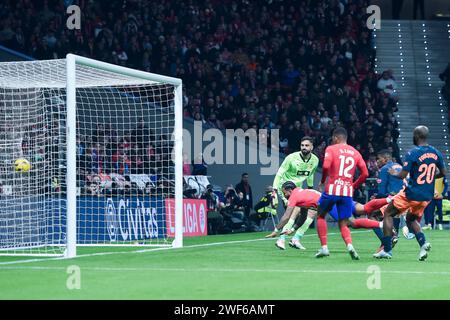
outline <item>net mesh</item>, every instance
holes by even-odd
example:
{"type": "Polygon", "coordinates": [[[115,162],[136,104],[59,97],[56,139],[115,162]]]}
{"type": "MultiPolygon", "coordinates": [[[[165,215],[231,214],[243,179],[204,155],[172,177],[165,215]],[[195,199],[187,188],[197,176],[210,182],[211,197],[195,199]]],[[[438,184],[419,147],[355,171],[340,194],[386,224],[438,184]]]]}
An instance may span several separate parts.
{"type": "MultiPolygon", "coordinates": [[[[76,135],[77,215],[77,245],[169,245],[173,239],[174,214],[167,205],[174,196],[175,184],[175,168],[172,158],[174,122],[174,85],[144,80],[77,64],[76,73],[77,130],[76,135]]],[[[66,155],[67,151],[66,134],[66,74],[65,59],[48,61],[0,63],[0,254],[24,253],[50,255],[63,253],[66,239],[66,155]],[[17,171],[13,163],[18,159],[27,159],[31,165],[31,170],[24,172],[17,171]]]]}

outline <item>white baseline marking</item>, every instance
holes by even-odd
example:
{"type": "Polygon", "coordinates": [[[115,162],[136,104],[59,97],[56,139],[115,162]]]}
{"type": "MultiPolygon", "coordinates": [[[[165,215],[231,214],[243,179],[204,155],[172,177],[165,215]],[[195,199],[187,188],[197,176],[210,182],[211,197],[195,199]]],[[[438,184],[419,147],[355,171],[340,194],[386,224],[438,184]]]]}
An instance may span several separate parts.
{"type": "MultiPolygon", "coordinates": [[[[64,257],[46,258],[39,258],[23,260],[0,262],[0,266],[3,265],[10,265],[26,263],[30,263],[47,261],[58,260],[71,260],[85,257],[100,256],[109,255],[137,253],[143,253],[159,251],[168,250],[180,250],[192,248],[215,246],[230,244],[245,243],[255,242],[260,241],[274,240],[276,238],[260,238],[256,239],[242,240],[230,241],[216,242],[210,243],[185,246],[181,248],[166,247],[160,248],[144,249],[128,251],[121,251],[103,252],[87,254],[78,255],[71,259],[65,259],[64,257]]],[[[355,231],[351,234],[364,233],[370,232],[370,230],[365,230],[363,231],[355,231]]],[[[306,237],[317,236],[315,233],[311,234],[304,235],[304,239],[306,237]]],[[[339,235],[341,233],[329,233],[328,236],[339,235]]]]}
{"type": "MultiPolygon", "coordinates": [[[[128,251],[121,251],[103,252],[88,254],[77,255],[74,259],[78,258],[95,256],[110,255],[121,254],[140,253],[144,253],[148,252],[168,250],[183,249],[203,247],[222,245],[230,244],[254,242],[272,240],[276,238],[259,238],[257,239],[240,240],[217,242],[185,246],[181,248],[165,247],[148,249],[144,249],[128,251]]],[[[62,257],[57,257],[53,258],[38,258],[25,260],[21,260],[5,262],[0,262],[0,265],[38,262],[56,260],[69,260],[62,257]]],[[[353,231],[352,234],[363,233],[367,233],[371,230],[365,230],[363,231],[353,231]]],[[[316,234],[306,234],[303,238],[307,237],[316,236],[316,234]]],[[[329,233],[328,236],[339,235],[341,233],[329,233]]],[[[435,239],[433,242],[437,240],[444,240],[442,239],[435,239]]]]}

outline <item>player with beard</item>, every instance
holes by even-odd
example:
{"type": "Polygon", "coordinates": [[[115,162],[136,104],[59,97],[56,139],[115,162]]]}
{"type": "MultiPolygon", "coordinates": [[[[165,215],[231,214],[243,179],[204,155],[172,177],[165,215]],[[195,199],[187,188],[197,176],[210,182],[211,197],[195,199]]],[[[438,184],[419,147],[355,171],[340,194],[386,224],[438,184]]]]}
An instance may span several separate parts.
{"type": "MultiPolygon", "coordinates": [[[[285,182],[290,181],[294,183],[298,187],[303,188],[304,181],[306,180],[308,189],[312,189],[314,182],[314,175],[319,164],[319,160],[317,156],[312,153],[313,147],[313,137],[306,136],[301,139],[300,146],[300,152],[295,152],[290,154],[286,157],[278,170],[273,182],[274,193],[277,193],[282,200],[286,210],[288,201],[282,191],[282,186],[285,182]]],[[[283,241],[286,239],[286,235],[282,234],[279,239],[283,241]]],[[[305,215],[306,215],[306,212],[301,212],[305,215]]]]}
{"type": "Polygon", "coordinates": [[[283,199],[283,203],[287,205],[287,200],[281,191],[283,183],[287,181],[291,181],[298,187],[303,187],[303,183],[306,179],[308,189],[312,189],[314,181],[314,173],[316,172],[319,162],[318,157],[312,153],[313,147],[313,137],[306,136],[301,139],[300,148],[300,152],[295,152],[290,154],[286,157],[278,170],[273,183],[274,192],[278,192],[279,196],[283,199]]]}

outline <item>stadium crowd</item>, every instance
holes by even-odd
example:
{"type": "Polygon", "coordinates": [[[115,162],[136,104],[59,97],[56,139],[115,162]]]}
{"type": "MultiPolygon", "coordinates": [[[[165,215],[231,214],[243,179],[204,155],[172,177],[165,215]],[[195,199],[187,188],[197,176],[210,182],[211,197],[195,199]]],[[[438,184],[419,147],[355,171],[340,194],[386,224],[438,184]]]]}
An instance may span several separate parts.
{"type": "Polygon", "coordinates": [[[103,193],[124,192],[137,193],[145,190],[152,193],[161,193],[164,188],[169,193],[170,184],[173,180],[174,173],[170,165],[173,142],[165,135],[156,136],[141,118],[135,128],[126,132],[121,136],[109,125],[100,124],[87,135],[77,135],[77,178],[82,193],[97,195],[103,193]],[[144,137],[151,137],[151,141],[147,141],[144,137]],[[157,192],[149,189],[158,188],[157,192]]]}
{"type": "Polygon", "coordinates": [[[164,0],[153,2],[137,0],[112,1],[7,0],[0,3],[0,43],[38,59],[63,58],[69,52],[130,67],[182,78],[185,85],[184,102],[184,115],[219,129],[230,128],[280,129],[280,149],[287,154],[298,149],[298,140],[306,134],[316,138],[316,151],[321,160],[333,128],[341,124],[349,130],[349,142],[360,150],[366,160],[373,163],[377,150],[390,149],[398,160],[396,109],[395,78],[388,70],[380,78],[374,71],[375,52],[371,44],[371,31],[366,28],[366,8],[369,2],[364,0],[296,1],[251,1],[241,0],[176,2],[164,0]],[[71,4],[80,5],[82,15],[82,29],[70,30],[64,26],[67,18],[66,7],[71,4]]]}

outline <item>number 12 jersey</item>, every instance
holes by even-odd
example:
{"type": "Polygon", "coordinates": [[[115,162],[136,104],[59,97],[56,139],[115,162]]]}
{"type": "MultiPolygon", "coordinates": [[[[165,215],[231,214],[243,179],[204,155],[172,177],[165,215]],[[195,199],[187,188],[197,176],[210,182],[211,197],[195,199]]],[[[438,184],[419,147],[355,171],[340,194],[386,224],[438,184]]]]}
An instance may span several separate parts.
{"type": "Polygon", "coordinates": [[[352,197],[354,190],[358,188],[365,180],[368,174],[366,165],[360,153],[354,148],[347,144],[343,143],[328,146],[325,153],[322,178],[322,183],[325,183],[326,176],[330,176],[323,192],[329,195],[352,197]],[[361,173],[360,177],[353,183],[356,168],[360,169],[361,173]]]}

